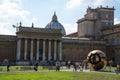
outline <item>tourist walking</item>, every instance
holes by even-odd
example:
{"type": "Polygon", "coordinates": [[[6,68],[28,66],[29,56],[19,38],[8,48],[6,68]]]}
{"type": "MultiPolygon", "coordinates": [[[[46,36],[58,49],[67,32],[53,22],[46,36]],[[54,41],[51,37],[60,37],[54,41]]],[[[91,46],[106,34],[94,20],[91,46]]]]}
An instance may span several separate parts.
{"type": "Polygon", "coordinates": [[[36,63],[34,67],[34,70],[37,71],[38,71],[38,63],[36,63]]]}
{"type": "Polygon", "coordinates": [[[7,67],[7,72],[11,71],[10,70],[10,64],[8,64],[7,67]]]}

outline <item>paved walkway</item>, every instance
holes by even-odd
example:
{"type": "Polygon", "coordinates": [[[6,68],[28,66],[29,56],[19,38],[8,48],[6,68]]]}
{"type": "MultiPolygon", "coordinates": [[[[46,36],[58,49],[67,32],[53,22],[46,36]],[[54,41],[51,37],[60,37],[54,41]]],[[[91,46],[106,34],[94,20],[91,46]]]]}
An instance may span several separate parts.
{"type": "MultiPolygon", "coordinates": [[[[76,71],[77,72],[97,72],[102,73],[100,72],[112,74],[117,74],[113,71],[111,72],[109,71],[91,71],[88,69],[83,69],[83,71],[79,69],[76,71]]],[[[73,71],[76,72],[74,71],[73,68],[69,69],[61,70],[59,71],[69,71],[73,72],[73,71]]],[[[120,76],[120,73],[119,74],[120,76]]]]}

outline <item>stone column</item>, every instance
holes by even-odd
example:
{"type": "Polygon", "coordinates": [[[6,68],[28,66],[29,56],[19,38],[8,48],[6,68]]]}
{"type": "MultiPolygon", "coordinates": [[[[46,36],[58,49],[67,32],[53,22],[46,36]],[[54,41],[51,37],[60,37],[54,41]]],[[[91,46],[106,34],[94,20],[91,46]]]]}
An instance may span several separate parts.
{"type": "Polygon", "coordinates": [[[24,50],[24,60],[27,60],[27,39],[25,39],[25,43],[24,47],[25,45],[24,50]]]}
{"type": "Polygon", "coordinates": [[[30,56],[30,60],[33,60],[33,39],[31,39],[31,49],[30,56]]]}
{"type": "Polygon", "coordinates": [[[18,39],[17,42],[17,55],[16,56],[17,60],[20,60],[21,50],[21,39],[18,39]]]}
{"type": "Polygon", "coordinates": [[[59,59],[61,62],[62,58],[62,41],[60,41],[59,44],[59,59]]]}
{"type": "Polygon", "coordinates": [[[36,60],[39,60],[39,39],[37,39],[37,49],[36,60]]]}
{"type": "Polygon", "coordinates": [[[45,55],[45,46],[46,48],[45,44],[46,46],[45,40],[44,38],[43,43],[43,55],[42,59],[44,62],[46,58],[45,55]]]}
{"type": "Polygon", "coordinates": [[[56,60],[56,50],[57,52],[56,47],[56,39],[54,42],[54,60],[56,60]]]}
{"type": "Polygon", "coordinates": [[[48,60],[52,59],[51,58],[51,40],[49,40],[48,51],[48,60]]]}

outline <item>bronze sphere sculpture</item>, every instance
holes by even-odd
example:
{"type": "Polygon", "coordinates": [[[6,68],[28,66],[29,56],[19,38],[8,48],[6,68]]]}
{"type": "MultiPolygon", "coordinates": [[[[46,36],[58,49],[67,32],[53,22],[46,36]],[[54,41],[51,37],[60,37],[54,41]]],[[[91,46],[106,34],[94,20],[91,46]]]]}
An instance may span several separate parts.
{"type": "Polygon", "coordinates": [[[106,58],[106,56],[104,52],[100,50],[94,50],[90,52],[87,57],[87,61],[90,68],[90,70],[99,70],[105,67],[107,63],[106,58]]]}

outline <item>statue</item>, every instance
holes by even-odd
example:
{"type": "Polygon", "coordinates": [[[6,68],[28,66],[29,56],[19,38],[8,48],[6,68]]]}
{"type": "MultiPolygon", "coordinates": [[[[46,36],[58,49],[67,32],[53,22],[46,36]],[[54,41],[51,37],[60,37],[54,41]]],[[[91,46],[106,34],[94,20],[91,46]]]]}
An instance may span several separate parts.
{"type": "Polygon", "coordinates": [[[19,27],[22,27],[22,22],[20,22],[19,27]]]}
{"type": "Polygon", "coordinates": [[[105,53],[99,50],[94,50],[92,51],[88,54],[87,59],[88,64],[90,67],[90,71],[93,70],[99,70],[105,67],[107,63],[106,58],[106,57],[105,53]]]}

